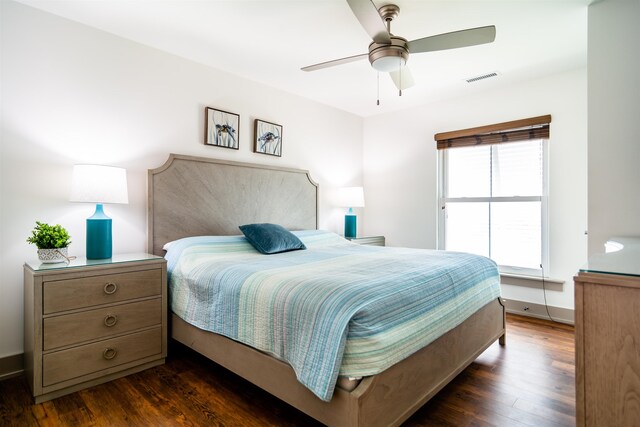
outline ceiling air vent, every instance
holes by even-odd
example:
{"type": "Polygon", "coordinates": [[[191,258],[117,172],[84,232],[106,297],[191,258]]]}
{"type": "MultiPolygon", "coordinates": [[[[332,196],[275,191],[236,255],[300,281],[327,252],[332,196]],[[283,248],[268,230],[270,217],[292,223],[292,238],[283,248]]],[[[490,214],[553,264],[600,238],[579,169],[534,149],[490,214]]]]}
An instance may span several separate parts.
{"type": "Polygon", "coordinates": [[[492,72],[487,74],[481,75],[466,79],[467,84],[468,83],[472,83],[475,82],[489,78],[495,77],[499,76],[497,72],[492,72]]]}

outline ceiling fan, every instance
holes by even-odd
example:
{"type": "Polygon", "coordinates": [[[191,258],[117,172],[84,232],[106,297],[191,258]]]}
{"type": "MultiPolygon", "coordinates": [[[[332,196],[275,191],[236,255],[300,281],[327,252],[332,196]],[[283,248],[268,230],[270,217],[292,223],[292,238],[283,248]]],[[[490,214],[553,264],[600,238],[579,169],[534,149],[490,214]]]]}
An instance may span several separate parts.
{"type": "Polygon", "coordinates": [[[302,71],[312,71],[356,61],[367,57],[373,68],[382,72],[388,72],[401,94],[402,90],[414,85],[413,78],[406,64],[410,54],[436,51],[477,45],[494,42],[496,31],[495,26],[488,26],[468,29],[431,36],[409,41],[402,37],[396,36],[391,33],[391,21],[397,17],[400,10],[398,6],[394,4],[384,5],[378,9],[371,0],[346,0],[352,11],[362,26],[373,40],[369,46],[369,52],[303,67],[302,71]]]}

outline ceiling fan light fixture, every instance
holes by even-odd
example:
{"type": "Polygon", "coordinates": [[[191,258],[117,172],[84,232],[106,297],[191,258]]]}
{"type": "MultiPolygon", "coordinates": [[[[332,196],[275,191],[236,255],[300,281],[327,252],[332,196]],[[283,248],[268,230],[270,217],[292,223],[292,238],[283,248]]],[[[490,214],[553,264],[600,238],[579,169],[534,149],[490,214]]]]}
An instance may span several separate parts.
{"type": "Polygon", "coordinates": [[[382,44],[374,42],[369,45],[369,60],[373,68],[381,72],[389,72],[396,71],[405,66],[409,56],[409,52],[407,46],[407,41],[403,37],[391,36],[391,44],[382,44]]]}
{"type": "Polygon", "coordinates": [[[384,57],[381,57],[375,60],[372,64],[373,68],[381,72],[387,72],[396,71],[403,67],[406,63],[405,59],[399,56],[388,56],[384,57]]]}

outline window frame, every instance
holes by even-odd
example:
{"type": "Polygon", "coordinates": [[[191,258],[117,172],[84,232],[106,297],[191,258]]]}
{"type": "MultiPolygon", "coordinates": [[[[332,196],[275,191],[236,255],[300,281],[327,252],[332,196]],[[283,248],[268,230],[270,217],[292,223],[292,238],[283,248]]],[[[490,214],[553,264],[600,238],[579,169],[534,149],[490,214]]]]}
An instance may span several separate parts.
{"type": "Polygon", "coordinates": [[[532,268],[504,265],[499,265],[500,273],[521,276],[529,276],[542,277],[545,270],[550,272],[549,259],[549,165],[549,138],[538,138],[542,143],[543,168],[542,175],[542,196],[487,197],[460,197],[450,198],[446,197],[446,184],[448,180],[448,175],[446,157],[449,149],[438,150],[438,198],[437,209],[438,225],[436,241],[437,249],[445,251],[446,235],[446,203],[469,202],[489,203],[539,201],[541,202],[541,268],[532,268]]]}

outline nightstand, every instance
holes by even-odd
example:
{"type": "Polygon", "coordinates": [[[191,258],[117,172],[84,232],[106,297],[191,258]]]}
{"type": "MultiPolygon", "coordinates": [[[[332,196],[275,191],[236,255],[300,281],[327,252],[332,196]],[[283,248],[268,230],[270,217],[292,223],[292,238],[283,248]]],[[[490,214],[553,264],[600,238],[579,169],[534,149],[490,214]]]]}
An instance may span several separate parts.
{"type": "Polygon", "coordinates": [[[43,264],[37,261],[24,264],[25,372],[35,400],[38,403],[164,363],[167,352],[167,305],[166,262],[164,258],[144,253],[118,255],[102,260],[75,259],[69,263],[43,264]]]}
{"type": "Polygon", "coordinates": [[[348,241],[362,245],[381,246],[385,246],[385,236],[369,236],[367,237],[363,237],[347,238],[348,241]]]}

